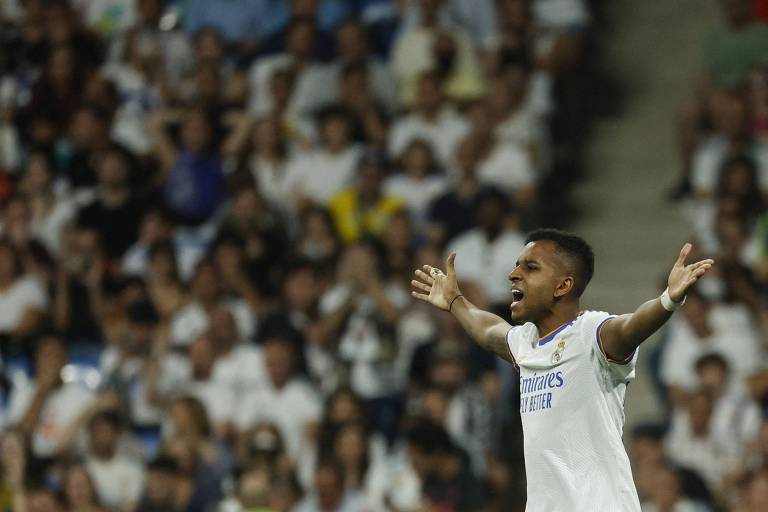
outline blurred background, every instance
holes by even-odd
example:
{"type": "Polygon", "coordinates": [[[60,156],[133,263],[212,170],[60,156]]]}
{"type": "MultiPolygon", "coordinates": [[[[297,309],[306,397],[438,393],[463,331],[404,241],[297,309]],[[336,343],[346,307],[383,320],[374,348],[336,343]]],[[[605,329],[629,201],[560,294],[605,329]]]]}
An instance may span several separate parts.
{"type": "Polygon", "coordinates": [[[598,269],[583,306],[622,314],[659,293],[681,244],[693,240],[697,257],[715,257],[717,264],[666,327],[641,348],[637,380],[629,387],[625,436],[643,511],[768,511],[768,366],[765,359],[768,325],[768,0],[677,0],[673,2],[614,2],[596,0],[2,0],[0,15],[0,512],[240,512],[455,512],[524,510],[526,485],[514,368],[475,346],[451,316],[409,298],[411,272],[422,264],[440,265],[453,250],[463,292],[476,304],[508,317],[508,274],[530,228],[557,227],[576,231],[594,245],[598,269]]]}

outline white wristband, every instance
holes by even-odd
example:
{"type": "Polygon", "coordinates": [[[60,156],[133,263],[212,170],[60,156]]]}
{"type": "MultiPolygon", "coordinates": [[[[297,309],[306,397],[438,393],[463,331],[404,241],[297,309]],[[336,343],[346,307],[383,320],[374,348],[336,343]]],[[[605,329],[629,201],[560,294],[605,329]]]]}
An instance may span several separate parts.
{"type": "Polygon", "coordinates": [[[670,312],[674,312],[678,309],[685,303],[686,297],[683,297],[683,301],[677,302],[673,301],[669,295],[669,290],[667,287],[664,291],[660,297],[661,304],[664,309],[670,312]]]}

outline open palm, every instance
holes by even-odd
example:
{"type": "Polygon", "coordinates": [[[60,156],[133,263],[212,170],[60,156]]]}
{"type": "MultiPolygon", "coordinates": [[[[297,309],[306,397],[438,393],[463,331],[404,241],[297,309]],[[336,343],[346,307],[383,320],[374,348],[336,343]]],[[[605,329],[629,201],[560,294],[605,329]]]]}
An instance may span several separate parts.
{"type": "Polygon", "coordinates": [[[454,264],[456,253],[451,253],[446,261],[446,274],[441,270],[431,266],[425,265],[420,269],[415,270],[415,275],[419,278],[411,281],[412,286],[416,289],[412,291],[412,296],[443,310],[449,310],[451,301],[460,293],[458,286],[454,264]]]}
{"type": "Polygon", "coordinates": [[[669,298],[676,302],[681,302],[684,298],[688,290],[694,284],[711,268],[714,263],[713,259],[707,259],[686,265],[685,261],[694,247],[690,243],[686,243],[681,250],[679,255],[669,275],[668,282],[669,298]]]}

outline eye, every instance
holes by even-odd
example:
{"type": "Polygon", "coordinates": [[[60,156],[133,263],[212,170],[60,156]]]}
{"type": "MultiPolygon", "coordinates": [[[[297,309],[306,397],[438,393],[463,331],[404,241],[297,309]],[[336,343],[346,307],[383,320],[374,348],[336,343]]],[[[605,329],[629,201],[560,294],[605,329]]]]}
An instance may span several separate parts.
{"type": "Polygon", "coordinates": [[[528,265],[527,263],[527,269],[530,270],[534,270],[536,269],[535,265],[533,265],[529,263],[528,265]]]}

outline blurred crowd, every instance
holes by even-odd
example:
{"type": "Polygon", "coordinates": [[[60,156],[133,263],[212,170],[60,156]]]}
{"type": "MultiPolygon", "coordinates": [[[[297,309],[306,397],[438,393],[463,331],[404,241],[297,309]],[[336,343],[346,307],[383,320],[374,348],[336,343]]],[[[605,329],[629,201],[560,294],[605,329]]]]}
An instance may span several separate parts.
{"type": "Polygon", "coordinates": [[[700,70],[689,102],[680,109],[678,132],[683,173],[672,195],[690,229],[698,255],[716,259],[712,274],[699,282],[682,309],[667,325],[662,345],[649,356],[659,398],[666,410],[665,424],[642,424],[631,433],[630,443],[638,492],[653,505],[648,510],[728,510],[741,512],[768,510],[768,423],[765,419],[768,402],[768,367],[766,359],[768,332],[768,112],[768,1],[719,0],[720,23],[705,35],[699,65],[700,70]]]}
{"type": "MultiPolygon", "coordinates": [[[[0,421],[0,511],[56,512],[137,511],[455,512],[522,510],[525,486],[515,370],[476,348],[452,317],[409,298],[411,271],[421,264],[439,265],[455,249],[462,290],[474,303],[505,315],[509,304],[506,275],[522,246],[524,231],[542,225],[563,225],[571,216],[568,186],[581,177],[580,156],[593,117],[610,109],[610,86],[599,78],[600,0],[4,0],[0,5],[0,421]]],[[[685,185],[680,188],[704,252],[718,258],[720,275],[702,286],[673,324],[657,364],[660,389],[671,410],[672,428],[644,427],[631,435],[639,489],[647,510],[738,502],[743,510],[766,510],[768,425],[762,423],[760,401],[768,391],[768,373],[761,373],[761,334],[768,324],[763,304],[768,278],[768,219],[762,208],[768,170],[760,164],[761,137],[768,138],[768,77],[757,64],[768,41],[768,29],[750,16],[730,16],[744,1],[729,0],[727,27],[707,40],[708,77],[698,98],[681,116],[681,146],[687,147],[685,185]]]]}

